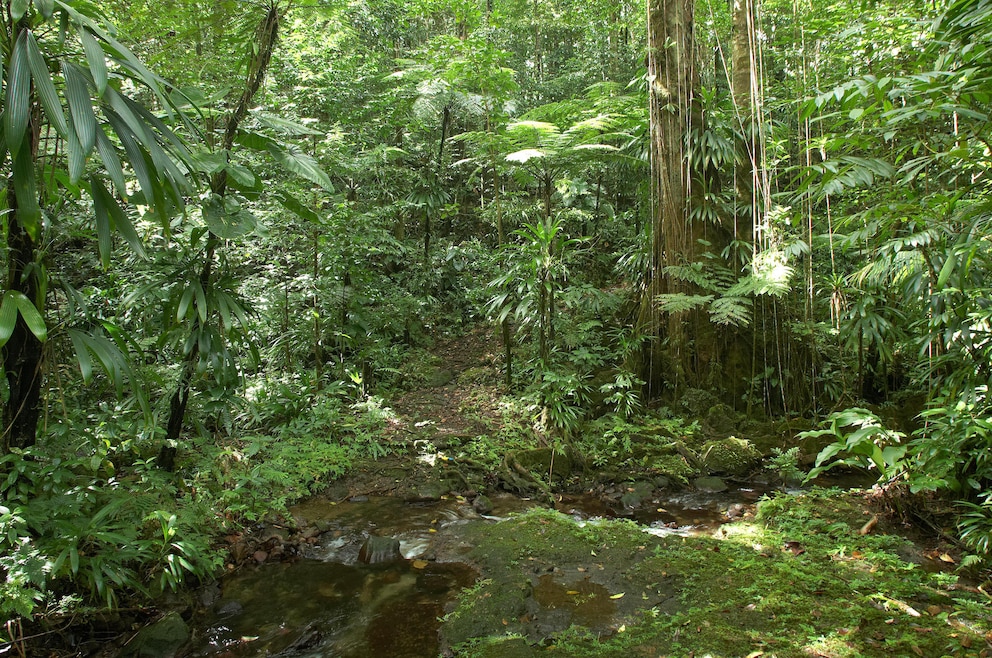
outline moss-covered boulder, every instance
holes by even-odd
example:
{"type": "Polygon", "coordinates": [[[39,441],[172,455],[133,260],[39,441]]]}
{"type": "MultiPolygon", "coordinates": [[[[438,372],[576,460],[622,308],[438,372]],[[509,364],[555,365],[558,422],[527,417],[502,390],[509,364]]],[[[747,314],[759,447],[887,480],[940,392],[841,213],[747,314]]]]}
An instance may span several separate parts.
{"type": "Polygon", "coordinates": [[[737,431],[737,413],[728,405],[722,403],[718,403],[710,407],[702,423],[704,434],[711,438],[718,439],[729,437],[737,431]]]}
{"type": "Polygon", "coordinates": [[[702,447],[700,455],[704,471],[710,474],[722,474],[736,476],[744,475],[758,467],[762,458],[760,451],[748,440],[734,437],[708,442],[702,447]]]}
{"type": "Polygon", "coordinates": [[[121,655],[136,658],[167,658],[177,655],[181,647],[187,643],[190,637],[190,629],[180,615],[176,612],[169,612],[158,621],[143,628],[138,632],[121,655]]]}

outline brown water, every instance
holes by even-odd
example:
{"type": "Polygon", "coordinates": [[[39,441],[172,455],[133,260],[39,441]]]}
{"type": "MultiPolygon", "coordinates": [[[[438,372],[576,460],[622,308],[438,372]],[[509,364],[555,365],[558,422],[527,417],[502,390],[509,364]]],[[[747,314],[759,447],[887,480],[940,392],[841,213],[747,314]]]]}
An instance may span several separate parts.
{"type": "MultiPolygon", "coordinates": [[[[387,497],[336,503],[316,498],[291,510],[298,522],[315,525],[322,530],[319,542],[300,561],[249,567],[222,580],[220,598],[194,620],[194,638],[183,655],[198,658],[237,658],[257,656],[368,658],[427,658],[439,655],[438,622],[457,593],[474,582],[477,574],[460,560],[470,548],[452,540],[451,525],[488,522],[534,506],[536,502],[507,495],[493,498],[494,510],[490,516],[480,517],[464,499],[455,497],[432,503],[410,503],[387,497]],[[364,565],[357,560],[360,546],[369,534],[398,538],[404,560],[386,565],[364,565]]],[[[581,521],[621,517],[634,519],[652,534],[709,534],[771,489],[749,487],[717,493],[687,491],[646,500],[634,511],[592,495],[564,496],[557,500],[556,509],[581,521]]],[[[590,627],[607,626],[616,612],[607,592],[590,590],[601,586],[582,580],[568,584],[543,575],[534,585],[534,597],[546,618],[562,613],[590,627]]]]}

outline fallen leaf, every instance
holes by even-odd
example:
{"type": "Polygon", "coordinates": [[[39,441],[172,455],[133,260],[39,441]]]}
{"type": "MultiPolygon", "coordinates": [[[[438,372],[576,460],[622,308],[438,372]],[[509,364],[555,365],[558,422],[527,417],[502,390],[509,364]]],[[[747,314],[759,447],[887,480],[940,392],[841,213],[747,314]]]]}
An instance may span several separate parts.
{"type": "Polygon", "coordinates": [[[566,591],[566,595],[575,596],[573,595],[577,595],[581,592],[574,590],[568,590],[570,591],[566,591]]]}
{"type": "Polygon", "coordinates": [[[420,559],[416,559],[412,561],[411,566],[416,569],[424,569],[428,566],[428,562],[420,559]]]}
{"type": "Polygon", "coordinates": [[[618,633],[622,633],[625,632],[626,628],[626,626],[625,625],[621,625],[617,630],[618,633]]]}
{"type": "Polygon", "coordinates": [[[619,599],[623,597],[625,593],[621,592],[622,593],[615,594],[610,596],[609,598],[614,600],[619,599]]]}
{"type": "Polygon", "coordinates": [[[764,651],[754,651],[750,653],[749,653],[746,658],[759,658],[759,657],[764,655],[764,651]]]}
{"type": "Polygon", "coordinates": [[[944,553],[939,556],[939,559],[943,562],[951,564],[955,564],[956,563],[954,559],[949,555],[946,553],[944,553]]]}

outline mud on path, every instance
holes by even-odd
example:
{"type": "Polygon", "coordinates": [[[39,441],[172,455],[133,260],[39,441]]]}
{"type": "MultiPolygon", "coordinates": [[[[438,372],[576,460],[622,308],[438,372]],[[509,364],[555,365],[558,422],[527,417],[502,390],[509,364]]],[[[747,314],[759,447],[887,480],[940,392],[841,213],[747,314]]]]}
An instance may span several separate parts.
{"type": "Polygon", "coordinates": [[[427,449],[442,450],[451,443],[464,441],[496,431],[502,421],[500,406],[501,390],[499,342],[491,328],[477,325],[463,334],[439,340],[429,351],[431,355],[408,389],[385,401],[394,414],[382,432],[382,437],[392,448],[391,453],[377,460],[358,464],[342,478],[332,483],[324,494],[329,499],[342,501],[354,496],[387,495],[409,499],[436,498],[437,492],[423,491],[439,481],[439,468],[415,458],[417,453],[427,449]]]}
{"type": "Polygon", "coordinates": [[[386,431],[392,440],[402,440],[421,436],[427,438],[434,434],[441,441],[446,436],[476,435],[485,433],[499,422],[500,373],[497,366],[500,360],[498,343],[491,328],[477,325],[463,335],[445,339],[430,350],[436,362],[422,374],[425,383],[386,402],[398,416],[386,431]]]}

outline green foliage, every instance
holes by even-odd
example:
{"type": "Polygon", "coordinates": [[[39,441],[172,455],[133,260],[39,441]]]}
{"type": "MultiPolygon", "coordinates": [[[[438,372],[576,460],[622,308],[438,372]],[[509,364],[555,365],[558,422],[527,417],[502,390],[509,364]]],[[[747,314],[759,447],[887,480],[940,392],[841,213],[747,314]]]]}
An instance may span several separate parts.
{"type": "Polygon", "coordinates": [[[781,448],[772,448],[772,456],[766,460],[766,469],[776,474],[780,479],[783,485],[788,486],[803,482],[808,475],[799,467],[800,459],[800,450],[798,445],[783,451],[781,448]]]}
{"type": "Polygon", "coordinates": [[[885,428],[879,417],[864,408],[851,408],[831,414],[825,422],[830,425],[824,429],[801,432],[798,438],[836,437],[836,441],[825,448],[817,455],[815,466],[806,477],[807,481],[838,465],[851,466],[879,470],[879,481],[890,481],[905,475],[907,446],[898,444],[905,434],[885,428]]]}
{"type": "Polygon", "coordinates": [[[39,451],[14,452],[1,458],[7,474],[1,490],[8,505],[0,516],[0,557],[8,574],[8,584],[20,583],[24,591],[5,599],[0,613],[30,616],[39,604],[68,587],[85,595],[89,601],[112,607],[120,602],[119,596],[148,595],[179,587],[190,580],[210,578],[221,564],[195,511],[176,507],[175,490],[149,463],[135,461],[135,468],[119,479],[106,477],[115,470],[114,460],[128,457],[127,452],[112,448],[108,443],[79,445],[82,456],[55,459],[39,451]]]}

